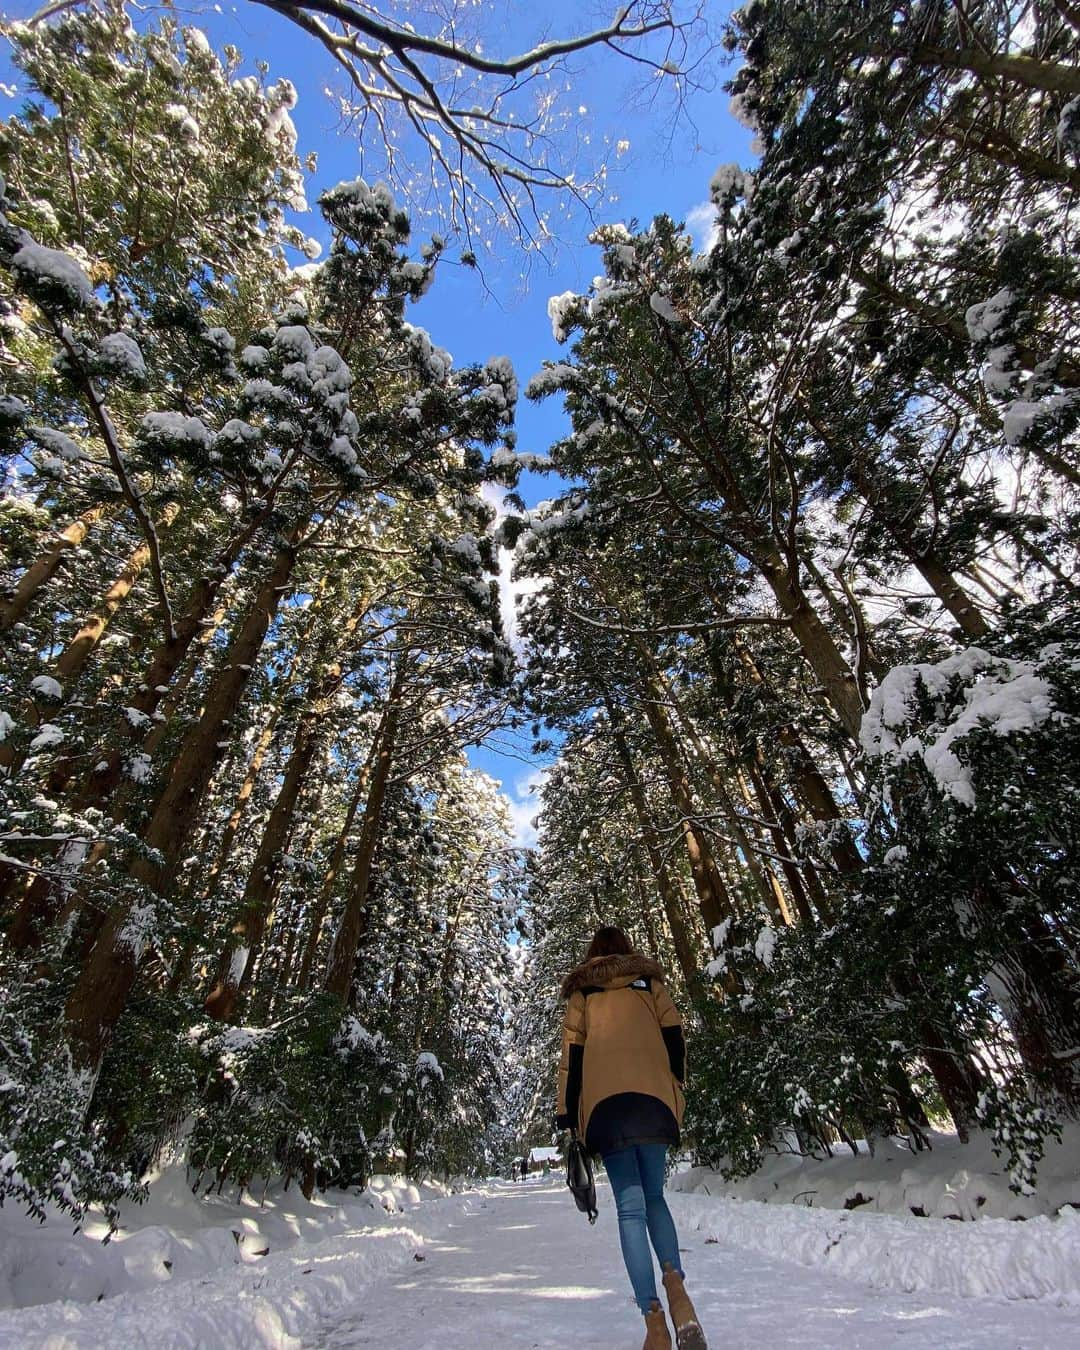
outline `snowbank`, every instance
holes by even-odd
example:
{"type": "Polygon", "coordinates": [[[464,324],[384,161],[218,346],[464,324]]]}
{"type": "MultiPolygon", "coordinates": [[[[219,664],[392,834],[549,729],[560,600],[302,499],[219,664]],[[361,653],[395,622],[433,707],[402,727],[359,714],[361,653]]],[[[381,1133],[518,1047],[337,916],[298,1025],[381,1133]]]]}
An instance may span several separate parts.
{"type": "Polygon", "coordinates": [[[820,1266],[873,1289],[1015,1299],[1040,1299],[1080,1306],[1080,1130],[1072,1126],[1059,1146],[1052,1143],[1040,1171],[1039,1190],[1034,1196],[1015,1196],[985,1137],[978,1136],[965,1146],[949,1135],[932,1135],[933,1150],[915,1156],[895,1142],[881,1142],[874,1151],[819,1160],[786,1156],[771,1157],[753,1177],[731,1183],[704,1167],[676,1174],[671,1183],[677,1222],[714,1240],[808,1266],[820,1266]]]}
{"type": "Polygon", "coordinates": [[[975,1134],[966,1146],[952,1134],[930,1133],[931,1149],[915,1155],[898,1141],[878,1141],[872,1157],[862,1144],[859,1157],[840,1147],[833,1158],[817,1159],[790,1154],[770,1156],[753,1176],[730,1183],[705,1167],[682,1172],[672,1180],[672,1190],[767,1203],[796,1204],[819,1209],[854,1209],[895,1215],[967,1220],[1022,1219],[1053,1215],[1064,1206],[1080,1204],[1080,1127],[1066,1127],[1060,1144],[1050,1141],[1040,1169],[1037,1193],[1023,1197],[1010,1191],[1004,1166],[991,1149],[988,1135],[975,1134]]]}
{"type": "Polygon", "coordinates": [[[51,1347],[152,1344],[157,1348],[295,1346],[326,1316],[356,1297],[358,1288],[407,1258],[475,1201],[472,1195],[450,1196],[448,1188],[377,1176],[363,1193],[329,1192],[308,1202],[296,1190],[271,1192],[265,1203],[193,1197],[180,1167],[155,1179],[146,1204],[126,1210],[119,1233],[103,1246],[103,1228],[88,1224],[85,1232],[73,1236],[62,1217],[43,1226],[11,1209],[0,1211],[0,1306],[0,1346],[51,1347]]]}
{"type": "Polygon", "coordinates": [[[1038,1217],[1022,1224],[994,1218],[972,1225],[935,1220],[818,1210],[798,1205],[783,1207],[752,1201],[723,1200],[697,1194],[674,1196],[673,1211],[681,1231],[704,1231],[706,1239],[800,1265],[820,1267],[871,1289],[969,1297],[1043,1300],[1080,1307],[1080,1211],[1066,1210],[1057,1218],[1038,1217]]]}

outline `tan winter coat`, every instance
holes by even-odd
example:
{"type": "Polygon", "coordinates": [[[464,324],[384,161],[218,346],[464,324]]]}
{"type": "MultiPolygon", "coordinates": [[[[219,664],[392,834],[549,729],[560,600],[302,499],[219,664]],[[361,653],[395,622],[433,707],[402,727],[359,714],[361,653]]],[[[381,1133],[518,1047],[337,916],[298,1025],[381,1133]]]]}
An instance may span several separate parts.
{"type": "Polygon", "coordinates": [[[639,1093],[655,1097],[668,1106],[680,1127],[685,1105],[682,1090],[672,1071],[668,1051],[661,1029],[681,1027],[680,1017],[662,981],[662,972],[655,962],[637,953],[596,958],[575,968],[563,982],[562,993],[567,1000],[559,1075],[558,1113],[565,1114],[572,1046],[584,1046],[578,1124],[579,1136],[587,1138],[589,1121],[595,1107],[606,1098],[625,1093],[639,1093]],[[584,993],[588,988],[601,988],[603,995],[584,993]],[[651,988],[631,987],[646,980],[651,988]]]}

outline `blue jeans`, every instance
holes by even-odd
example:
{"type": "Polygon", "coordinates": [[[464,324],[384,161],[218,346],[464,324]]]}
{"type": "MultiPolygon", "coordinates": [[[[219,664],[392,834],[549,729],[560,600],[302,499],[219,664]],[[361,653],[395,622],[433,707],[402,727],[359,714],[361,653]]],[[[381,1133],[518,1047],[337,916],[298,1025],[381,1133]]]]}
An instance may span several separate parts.
{"type": "Polygon", "coordinates": [[[664,1144],[646,1144],[628,1147],[603,1156],[604,1165],[612,1186],[617,1210],[621,1249],[637,1303],[643,1313],[647,1313],[657,1296],[650,1241],[662,1268],[668,1265],[682,1274],[676,1230],[663,1193],[667,1149],[664,1144]]]}

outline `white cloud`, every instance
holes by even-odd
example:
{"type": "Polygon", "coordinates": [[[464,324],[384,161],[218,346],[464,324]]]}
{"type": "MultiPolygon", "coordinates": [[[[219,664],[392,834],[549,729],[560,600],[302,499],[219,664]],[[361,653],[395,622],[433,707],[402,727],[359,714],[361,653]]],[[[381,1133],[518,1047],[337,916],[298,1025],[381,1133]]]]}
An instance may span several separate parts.
{"type": "Polygon", "coordinates": [[[686,229],[693,239],[697,252],[704,253],[710,251],[718,238],[719,230],[716,207],[712,201],[706,200],[690,208],[686,215],[686,229]]]}
{"type": "Polygon", "coordinates": [[[528,849],[536,845],[538,837],[535,820],[541,808],[540,792],[550,771],[549,767],[539,767],[530,770],[516,779],[508,791],[504,789],[515,845],[528,849]]]}

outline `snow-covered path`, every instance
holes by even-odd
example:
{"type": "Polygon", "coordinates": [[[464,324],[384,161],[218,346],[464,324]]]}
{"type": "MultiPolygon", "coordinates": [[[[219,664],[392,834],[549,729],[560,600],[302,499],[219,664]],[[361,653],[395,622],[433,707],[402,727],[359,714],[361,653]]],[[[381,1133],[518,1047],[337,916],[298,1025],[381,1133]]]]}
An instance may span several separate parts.
{"type": "MultiPolygon", "coordinates": [[[[594,1229],[576,1211],[560,1179],[498,1188],[424,1247],[424,1260],[413,1260],[362,1293],[355,1305],[324,1324],[319,1335],[306,1343],[314,1350],[393,1345],[394,1350],[483,1350],[496,1346],[640,1349],[642,1323],[631,1303],[620,1258],[610,1190],[600,1188],[600,1219],[594,1229]]],[[[680,1238],[690,1288],[712,1346],[724,1350],[767,1350],[771,1347],[862,1348],[1024,1350],[1077,1343],[1077,1311],[1041,1303],[879,1293],[829,1274],[714,1242],[680,1224],[680,1238]]],[[[682,1202],[672,1197],[677,1220],[682,1202]]]]}

